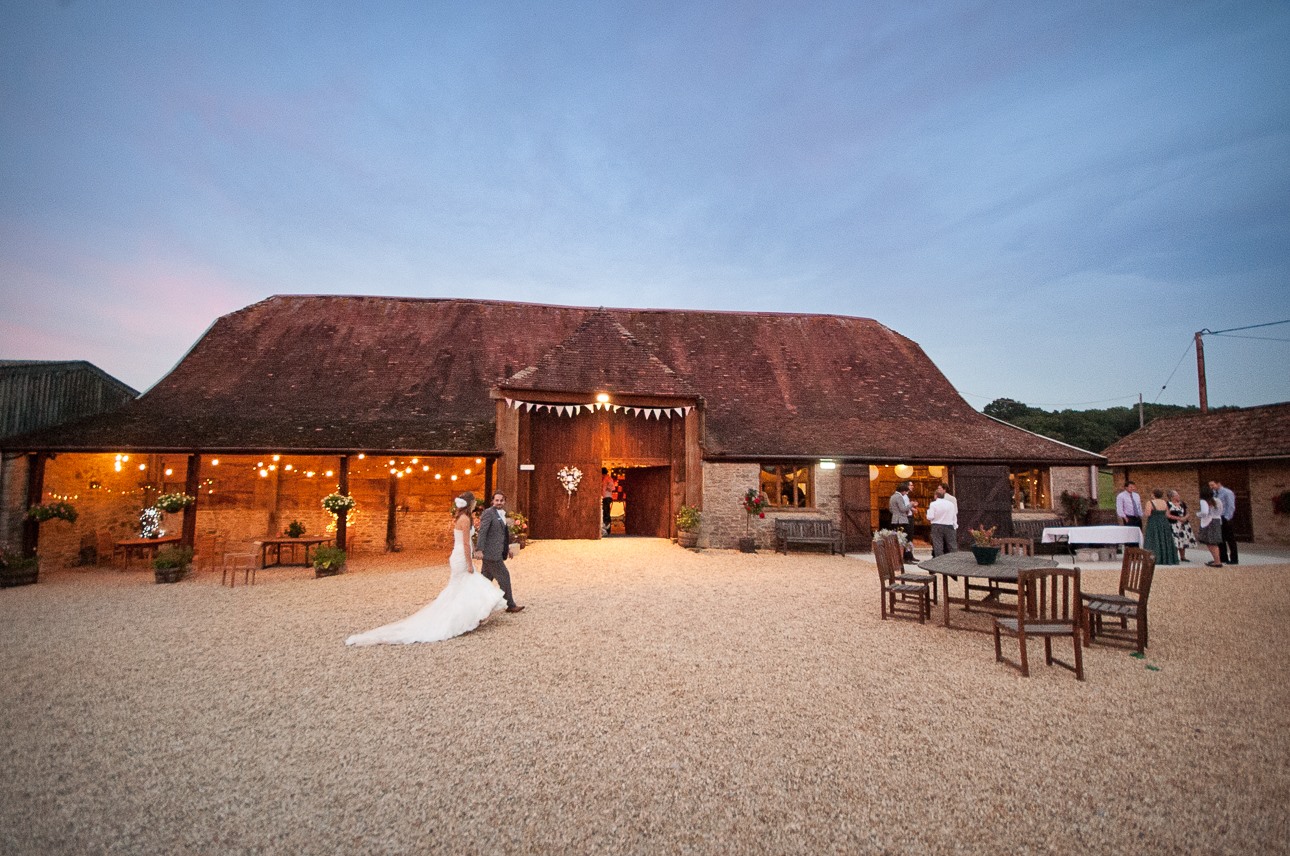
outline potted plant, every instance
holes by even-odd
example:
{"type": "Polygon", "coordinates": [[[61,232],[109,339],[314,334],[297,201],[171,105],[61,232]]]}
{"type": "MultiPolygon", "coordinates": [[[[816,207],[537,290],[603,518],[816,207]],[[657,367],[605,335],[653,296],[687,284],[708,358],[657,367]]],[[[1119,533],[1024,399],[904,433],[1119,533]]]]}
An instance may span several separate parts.
{"type": "Polygon", "coordinates": [[[323,508],[333,515],[338,516],[342,514],[346,514],[356,506],[356,502],[352,496],[335,492],[333,492],[322,499],[321,503],[323,508]]]}
{"type": "Polygon", "coordinates": [[[509,516],[509,529],[511,538],[517,543],[521,550],[527,545],[528,533],[528,519],[522,514],[517,512],[509,516]]]}
{"type": "Polygon", "coordinates": [[[300,538],[305,534],[306,530],[303,524],[297,520],[292,520],[284,530],[284,536],[291,538],[300,538]]]}
{"type": "Polygon", "coordinates": [[[701,512],[697,507],[683,504],[677,514],[675,520],[678,532],[678,545],[684,548],[692,549],[697,546],[698,530],[701,523],[701,512]]]}
{"type": "Polygon", "coordinates": [[[182,579],[187,573],[193,557],[193,548],[168,546],[159,550],[153,560],[154,575],[156,583],[175,583],[182,579]]]}
{"type": "Polygon", "coordinates": [[[37,582],[39,566],[39,559],[35,556],[27,557],[17,553],[12,553],[7,550],[0,550],[0,588],[10,587],[33,584],[37,582]]]}
{"type": "Polygon", "coordinates": [[[70,503],[63,501],[58,501],[51,503],[34,505],[28,508],[26,514],[27,519],[38,522],[37,523],[52,519],[58,519],[73,523],[77,520],[78,514],[74,506],[70,503]]]}
{"type": "Polygon", "coordinates": [[[997,526],[987,528],[983,527],[976,529],[970,529],[969,532],[973,540],[971,548],[977,563],[981,565],[992,565],[996,560],[1000,551],[1000,547],[992,543],[997,526]]]}
{"type": "Polygon", "coordinates": [[[1075,526],[1083,525],[1090,509],[1092,504],[1090,499],[1076,492],[1063,490],[1059,498],[1063,510],[1070,525],[1075,526]]]}
{"type": "Polygon", "coordinates": [[[751,521],[755,515],[763,519],[765,518],[765,510],[769,504],[767,497],[756,488],[749,488],[743,496],[741,502],[746,514],[746,536],[739,539],[739,551],[747,553],[755,552],[756,546],[756,540],[751,534],[751,521]]]}
{"type": "Polygon", "coordinates": [[[195,497],[182,493],[173,493],[169,494],[164,494],[158,497],[153,507],[166,513],[175,513],[179,512],[196,501],[195,497]]]}
{"type": "Polygon", "coordinates": [[[346,551],[338,547],[324,545],[320,545],[313,550],[312,557],[312,563],[315,570],[316,578],[336,575],[343,572],[347,556],[346,551]]]}

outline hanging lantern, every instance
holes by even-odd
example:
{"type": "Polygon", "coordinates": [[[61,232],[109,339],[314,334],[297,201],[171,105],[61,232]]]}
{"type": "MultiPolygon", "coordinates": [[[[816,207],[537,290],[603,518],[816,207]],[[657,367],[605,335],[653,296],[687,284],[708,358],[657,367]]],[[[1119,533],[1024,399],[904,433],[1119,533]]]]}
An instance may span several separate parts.
{"type": "Polygon", "coordinates": [[[934,478],[940,479],[944,477],[946,470],[944,466],[933,465],[928,467],[929,474],[934,478]]]}
{"type": "Polygon", "coordinates": [[[914,471],[913,467],[909,465],[901,464],[895,466],[894,469],[895,475],[899,478],[906,479],[912,476],[914,471]]]}
{"type": "Polygon", "coordinates": [[[879,470],[878,466],[874,465],[869,465],[869,477],[871,481],[875,481],[879,476],[879,470]]]}

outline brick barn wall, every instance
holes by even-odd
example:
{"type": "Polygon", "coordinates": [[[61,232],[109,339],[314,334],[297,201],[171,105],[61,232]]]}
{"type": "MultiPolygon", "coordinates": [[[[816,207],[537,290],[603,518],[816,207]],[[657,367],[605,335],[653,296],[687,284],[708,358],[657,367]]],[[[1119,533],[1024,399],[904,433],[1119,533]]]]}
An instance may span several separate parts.
{"type": "MultiPolygon", "coordinates": [[[[1178,490],[1187,506],[1191,523],[1194,531],[1199,531],[1199,522],[1197,516],[1199,504],[1198,470],[1193,466],[1178,465],[1167,467],[1135,467],[1132,471],[1145,512],[1155,489],[1160,488],[1165,491],[1167,496],[1169,490],[1178,490]]],[[[1114,493],[1118,494],[1126,484],[1124,468],[1115,468],[1113,477],[1115,484],[1114,493]]]]}
{"type": "Polygon", "coordinates": [[[1284,462],[1251,463],[1249,471],[1254,539],[1256,543],[1267,543],[1290,546],[1290,515],[1274,513],[1272,500],[1290,488],[1290,463],[1284,462]]]}

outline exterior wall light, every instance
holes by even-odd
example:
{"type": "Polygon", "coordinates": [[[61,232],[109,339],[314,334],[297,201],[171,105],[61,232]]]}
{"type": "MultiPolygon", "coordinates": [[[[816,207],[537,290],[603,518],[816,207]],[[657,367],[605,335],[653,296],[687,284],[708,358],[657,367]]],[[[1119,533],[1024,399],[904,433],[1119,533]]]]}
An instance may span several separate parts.
{"type": "Polygon", "coordinates": [[[824,459],[819,462],[820,469],[825,470],[836,470],[837,464],[834,460],[824,459]]]}

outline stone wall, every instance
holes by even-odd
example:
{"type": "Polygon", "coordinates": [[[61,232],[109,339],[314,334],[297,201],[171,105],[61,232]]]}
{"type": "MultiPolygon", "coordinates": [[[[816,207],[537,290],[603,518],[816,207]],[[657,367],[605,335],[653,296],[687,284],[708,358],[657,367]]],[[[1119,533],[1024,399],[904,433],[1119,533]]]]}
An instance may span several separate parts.
{"type": "Polygon", "coordinates": [[[1096,508],[1097,492],[1096,470],[1091,471],[1089,467],[1055,467],[1050,468],[1050,490],[1053,508],[1060,514],[1062,507],[1059,499],[1063,491],[1068,491],[1093,499],[1096,508]]]}
{"type": "Polygon", "coordinates": [[[773,550],[775,519],[799,516],[826,517],[840,526],[840,471],[813,467],[815,508],[769,508],[763,518],[753,518],[748,532],[748,515],[743,511],[742,498],[747,490],[759,484],[760,465],[753,463],[718,463],[704,462],[703,467],[703,515],[699,538],[699,546],[718,548],[737,548],[738,540],[748,534],[755,538],[759,549],[773,550]]]}

